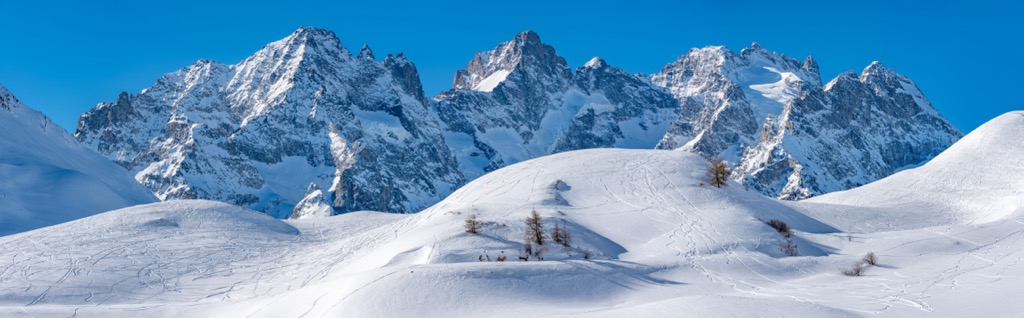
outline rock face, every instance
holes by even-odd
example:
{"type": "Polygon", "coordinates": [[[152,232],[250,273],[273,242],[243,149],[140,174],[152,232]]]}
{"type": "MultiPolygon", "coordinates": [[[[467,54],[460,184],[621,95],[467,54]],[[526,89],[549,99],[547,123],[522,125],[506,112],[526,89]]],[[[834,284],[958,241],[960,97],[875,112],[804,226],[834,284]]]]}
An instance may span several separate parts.
{"type": "Polygon", "coordinates": [[[415,66],[400,54],[377,62],[367,47],[354,58],[331,31],[303,27],[284,39],[270,44],[237,65],[226,65],[203,60],[159,79],[156,84],[137,95],[122,94],[115,102],[99,104],[80,118],[76,138],[130,170],[138,181],[153,190],[161,199],[196,198],[220,200],[268,212],[280,218],[289,216],[312,182],[322,189],[331,189],[330,200],[337,211],[368,210],[411,212],[439,200],[464,182],[453,157],[441,137],[438,119],[423,96],[415,66]],[[335,166],[339,159],[350,160],[344,170],[335,166]]]}
{"type": "Polygon", "coordinates": [[[97,213],[138,204],[155,202],[156,198],[146,189],[135,182],[128,173],[102,156],[78,143],[74,138],[44,115],[24,105],[0,84],[0,145],[0,236],[34,229],[89,216],[97,213]]]}
{"type": "Polygon", "coordinates": [[[938,114],[913,82],[876,62],[867,67],[859,77],[850,71],[822,86],[817,64],[810,56],[803,62],[764,49],[755,43],[737,54],[722,47],[693,49],[652,77],[652,82],[669,89],[680,103],[682,114],[657,147],[667,149],[682,148],[700,153],[708,157],[721,157],[736,166],[732,176],[747,186],[767,195],[784,199],[800,199],[824,193],[851,188],[885,177],[901,169],[927,161],[961,137],[961,133],[938,114]]]}
{"type": "Polygon", "coordinates": [[[657,144],[666,129],[678,116],[678,105],[668,91],[651,85],[646,78],[632,75],[611,66],[598,57],[572,72],[562,57],[556,54],[554,48],[541,42],[539,36],[531,31],[527,31],[489,51],[478,53],[465,69],[457,72],[452,89],[435,97],[438,112],[445,125],[445,138],[459,162],[462,171],[469,180],[509,164],[561,151],[598,147],[651,148],[657,144]]]}
{"type": "Polygon", "coordinates": [[[929,159],[960,137],[960,133],[940,117],[910,80],[875,63],[858,76],[845,73],[822,87],[817,64],[811,57],[801,62],[754,45],[737,54],[722,47],[695,48],[651,77],[629,74],[596,57],[575,70],[534,32],[526,31],[490,51],[480,52],[455,77],[451,89],[432,98],[425,97],[416,68],[403,54],[389,55],[379,63],[366,45],[355,55],[346,50],[332,32],[313,28],[301,28],[283,40],[272,43],[237,65],[202,61],[166,76],[136,96],[123,93],[113,103],[101,103],[80,118],[77,138],[126,168],[162,199],[197,198],[221,200],[288,218],[308,194],[312,182],[335,213],[359,210],[411,212],[438,201],[468,180],[517,162],[568,150],[603,147],[680,149],[721,157],[737,167],[732,177],[765,194],[786,199],[798,199],[863,184],[929,159]]]}
{"type": "Polygon", "coordinates": [[[289,218],[294,219],[325,217],[331,216],[334,212],[332,206],[326,201],[325,196],[321,189],[314,183],[311,183],[307,189],[305,197],[296,204],[289,218]]]}

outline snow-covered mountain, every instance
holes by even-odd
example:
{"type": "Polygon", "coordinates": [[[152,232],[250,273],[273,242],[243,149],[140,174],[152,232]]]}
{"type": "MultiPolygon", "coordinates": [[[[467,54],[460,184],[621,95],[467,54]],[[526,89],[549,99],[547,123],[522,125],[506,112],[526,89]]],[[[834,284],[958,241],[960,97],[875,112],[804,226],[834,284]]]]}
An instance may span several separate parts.
{"type": "Polygon", "coordinates": [[[152,202],[157,199],[148,191],[132,180],[126,171],[98,154],[81,145],[69,134],[42,114],[24,105],[0,84],[0,145],[0,236],[29,230],[77,219],[101,212],[133,205],[152,202]]]}
{"type": "Polygon", "coordinates": [[[598,56],[573,72],[551,46],[543,43],[534,31],[517,34],[513,40],[500,44],[493,50],[478,53],[464,69],[456,73],[452,89],[435,97],[438,111],[446,126],[445,136],[467,179],[473,179],[485,173],[510,164],[545,155],[569,150],[606,147],[651,149],[657,144],[669,124],[678,116],[678,107],[669,92],[651,85],[645,78],[629,74],[609,65],[598,56]]]}
{"type": "Polygon", "coordinates": [[[683,113],[658,146],[665,149],[685,148],[712,157],[721,157],[735,165],[734,178],[766,195],[787,199],[801,199],[816,195],[855,187],[889,175],[901,169],[923,163],[956,141],[962,134],[936,111],[912,81],[877,62],[871,64],[858,76],[852,72],[843,73],[822,87],[817,62],[809,56],[803,62],[767,50],[756,43],[737,54],[721,46],[693,49],[651,77],[654,84],[668,88],[679,101],[683,113]]]}
{"type": "Polygon", "coordinates": [[[1020,216],[1024,213],[1024,132],[1024,111],[1015,111],[1000,116],[980,126],[930,161],[919,167],[902,171],[888,177],[855,189],[832,193],[808,200],[805,204],[813,206],[808,212],[834,224],[843,224],[851,228],[873,231],[883,229],[914,229],[953,223],[983,224],[1020,216]]]}
{"type": "Polygon", "coordinates": [[[354,57],[331,31],[304,27],[279,41],[273,42],[238,64],[228,65],[203,60],[159,79],[155,85],[134,96],[124,93],[113,103],[101,103],[81,117],[76,134],[78,139],[131,171],[139,182],[154,190],[161,199],[201,198],[220,200],[264,211],[279,217],[289,217],[311,183],[327,191],[328,202],[337,210],[415,211],[439,200],[464,182],[455,161],[441,137],[440,122],[424,98],[415,66],[401,54],[377,62],[367,46],[354,57]]]}
{"type": "Polygon", "coordinates": [[[137,95],[122,94],[113,103],[102,103],[81,117],[76,136],[85,144],[125,167],[162,199],[197,198],[220,200],[286,217],[296,212],[295,205],[312,194],[310,184],[321,190],[321,200],[336,212],[363,210],[414,212],[436,202],[469,180],[517,162],[569,150],[606,147],[688,149],[708,157],[719,156],[735,164],[734,178],[763,194],[792,200],[859,186],[929,159],[961,136],[932,107],[911,81],[875,62],[859,76],[847,72],[822,87],[815,60],[801,62],[754,45],[737,54],[722,47],[695,48],[651,77],[629,74],[597,57],[575,70],[533,31],[526,31],[488,51],[478,53],[455,77],[452,88],[430,99],[424,96],[415,66],[401,54],[378,61],[366,45],[353,56],[331,31],[302,27],[286,38],[273,43],[236,65],[202,61],[166,76],[137,95]]]}

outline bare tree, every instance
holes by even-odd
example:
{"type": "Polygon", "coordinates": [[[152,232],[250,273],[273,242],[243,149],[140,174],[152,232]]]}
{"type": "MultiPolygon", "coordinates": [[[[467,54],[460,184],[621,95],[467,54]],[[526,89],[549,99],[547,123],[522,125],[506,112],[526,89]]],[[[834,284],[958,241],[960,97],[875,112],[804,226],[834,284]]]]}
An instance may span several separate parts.
{"type": "Polygon", "coordinates": [[[777,219],[773,219],[766,222],[768,225],[776,230],[781,234],[787,237],[791,236],[791,228],[784,221],[777,219]]]}
{"type": "Polygon", "coordinates": [[[719,158],[714,158],[710,160],[710,164],[707,171],[708,176],[708,180],[710,184],[720,188],[726,185],[730,171],[727,163],[719,158]]]}
{"type": "Polygon", "coordinates": [[[555,224],[552,230],[551,237],[552,241],[564,247],[569,247],[571,243],[571,236],[566,226],[557,224],[555,224]]]}
{"type": "Polygon", "coordinates": [[[525,222],[526,224],[526,230],[525,234],[527,243],[533,243],[539,245],[543,245],[545,236],[543,226],[542,220],[537,211],[533,210],[530,217],[526,218],[525,222]]]}
{"type": "Polygon", "coordinates": [[[849,268],[844,269],[841,271],[843,275],[850,276],[862,276],[865,270],[865,267],[863,262],[858,262],[854,264],[849,268]]]}
{"type": "Polygon", "coordinates": [[[874,252],[869,252],[863,257],[862,261],[867,264],[873,266],[877,264],[877,257],[874,252]]]}
{"type": "Polygon", "coordinates": [[[789,256],[798,256],[798,251],[797,244],[794,243],[790,237],[786,236],[780,239],[779,246],[782,252],[789,256]]]}
{"type": "Polygon", "coordinates": [[[471,214],[465,221],[464,227],[466,232],[472,234],[479,234],[480,221],[477,220],[477,216],[475,214],[471,214]]]}

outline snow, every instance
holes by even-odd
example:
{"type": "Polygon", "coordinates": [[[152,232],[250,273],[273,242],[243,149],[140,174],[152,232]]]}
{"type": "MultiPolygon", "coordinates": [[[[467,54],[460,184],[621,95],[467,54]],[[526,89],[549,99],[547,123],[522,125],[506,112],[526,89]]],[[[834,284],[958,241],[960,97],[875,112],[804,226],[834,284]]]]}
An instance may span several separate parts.
{"type": "Polygon", "coordinates": [[[873,183],[847,191],[829,194],[808,200],[814,207],[814,213],[834,224],[866,230],[891,229],[912,229],[954,223],[987,223],[1007,219],[1024,210],[1024,166],[1024,112],[1018,111],[1002,115],[977,128],[930,161],[919,167],[905,170],[873,183]]]}
{"type": "MultiPolygon", "coordinates": [[[[962,222],[912,229],[850,230],[851,226],[813,211],[823,203],[784,202],[766,198],[731,181],[722,189],[703,184],[706,161],[685,151],[595,149],[561,153],[515,164],[480,177],[419,214],[403,215],[356,211],[328,218],[279,220],[257,212],[217,202],[182,200],[126,208],[39,230],[2,237],[0,243],[11,251],[0,256],[0,315],[137,317],[141,316],[250,316],[255,317],[414,316],[423,317],[482,316],[676,316],[682,313],[703,316],[744,316],[774,313],[805,316],[969,316],[1012,316],[1024,306],[1003,300],[1024,282],[1024,240],[1024,217],[1016,213],[983,223],[962,222]],[[574,236],[569,248],[547,243],[543,261],[520,261],[524,218],[536,209],[546,224],[564,224],[574,236]],[[777,248],[783,237],[763,221],[778,218],[791,225],[800,256],[788,257],[777,248]],[[880,260],[861,277],[846,277],[838,272],[873,251],[880,260]],[[465,233],[461,226],[471,213],[484,223],[478,236],[465,233]],[[504,262],[492,261],[503,254],[510,259],[504,262]]],[[[974,150],[963,145],[987,146],[978,139],[1007,146],[1006,137],[1019,137],[1023,114],[1009,114],[981,128],[953,149],[974,150]]],[[[906,213],[901,219],[912,223],[918,216],[906,213]]],[[[951,160],[945,153],[935,161],[951,160]]],[[[857,189],[838,194],[856,195],[857,189]]]]}
{"type": "Polygon", "coordinates": [[[746,95],[751,97],[755,108],[757,118],[766,118],[770,115],[780,114],[783,107],[794,99],[798,93],[798,90],[790,86],[790,83],[797,83],[803,80],[791,72],[782,72],[773,67],[764,66],[759,69],[767,72],[756,72],[752,74],[747,74],[749,83],[742,84],[744,88],[757,92],[746,95]]]}
{"type": "MultiPolygon", "coordinates": [[[[407,216],[359,211],[328,218],[280,220],[248,210],[206,200],[177,200],[119,210],[52,227],[0,237],[9,252],[0,256],[0,315],[135,317],[139,316],[364,317],[540,316],[639,317],[688,315],[709,316],[745,316],[775,313],[804,316],[1014,316],[1024,306],[1003,300],[1023,283],[1024,219],[1019,213],[985,223],[961,222],[917,229],[852,231],[836,219],[808,213],[822,203],[785,202],[767,198],[730,181],[723,189],[704,184],[706,161],[687,151],[610,149],[593,149],[559,153],[516,164],[480,177],[422,213],[407,216]],[[547,242],[543,261],[520,262],[524,217],[536,209],[547,224],[563,224],[574,236],[569,248],[547,242]],[[778,218],[791,226],[800,257],[786,257],[777,249],[782,236],[763,221],[778,218]],[[877,253],[880,262],[860,277],[846,277],[838,272],[869,252],[877,253]],[[463,222],[471,214],[484,223],[478,235],[464,233],[463,222]],[[480,262],[479,258],[496,259],[507,255],[507,262],[480,262]]],[[[984,126],[955,147],[986,146],[975,140],[989,140],[1006,146],[1004,138],[1017,138],[1024,115],[1014,113],[984,126]]],[[[918,216],[906,213],[901,219],[912,222],[918,216]]],[[[856,195],[857,189],[837,194],[856,195]]]]}
{"type": "Polygon", "coordinates": [[[512,71],[506,70],[497,70],[489,75],[472,88],[472,90],[484,92],[489,92],[493,91],[496,87],[504,81],[511,72],[512,71]]]}
{"type": "Polygon", "coordinates": [[[70,135],[43,115],[20,103],[4,87],[0,86],[0,140],[0,235],[25,231],[77,219],[100,212],[137,204],[153,202],[156,198],[132,179],[125,170],[96,153],[82,146],[70,135]]]}

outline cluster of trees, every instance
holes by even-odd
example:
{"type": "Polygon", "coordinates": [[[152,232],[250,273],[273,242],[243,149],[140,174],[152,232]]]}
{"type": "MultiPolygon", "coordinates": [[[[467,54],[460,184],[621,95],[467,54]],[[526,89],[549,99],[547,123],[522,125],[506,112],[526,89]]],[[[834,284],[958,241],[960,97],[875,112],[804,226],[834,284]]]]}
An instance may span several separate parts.
{"type": "MultiPolygon", "coordinates": [[[[548,250],[545,244],[549,245],[553,243],[566,248],[570,248],[573,241],[572,235],[568,228],[564,223],[560,224],[556,223],[550,227],[550,231],[546,231],[544,221],[537,211],[533,210],[529,216],[524,220],[525,226],[525,230],[523,238],[523,256],[518,257],[521,261],[527,261],[531,258],[538,260],[544,260],[543,254],[548,250]]],[[[480,221],[475,214],[470,214],[464,222],[464,228],[466,232],[475,235],[481,233],[483,222],[480,221]]],[[[591,258],[591,252],[584,249],[581,253],[585,259],[591,258]]],[[[480,261],[492,259],[485,254],[480,256],[480,261]]],[[[504,256],[500,256],[498,261],[505,261],[504,256]]]]}

